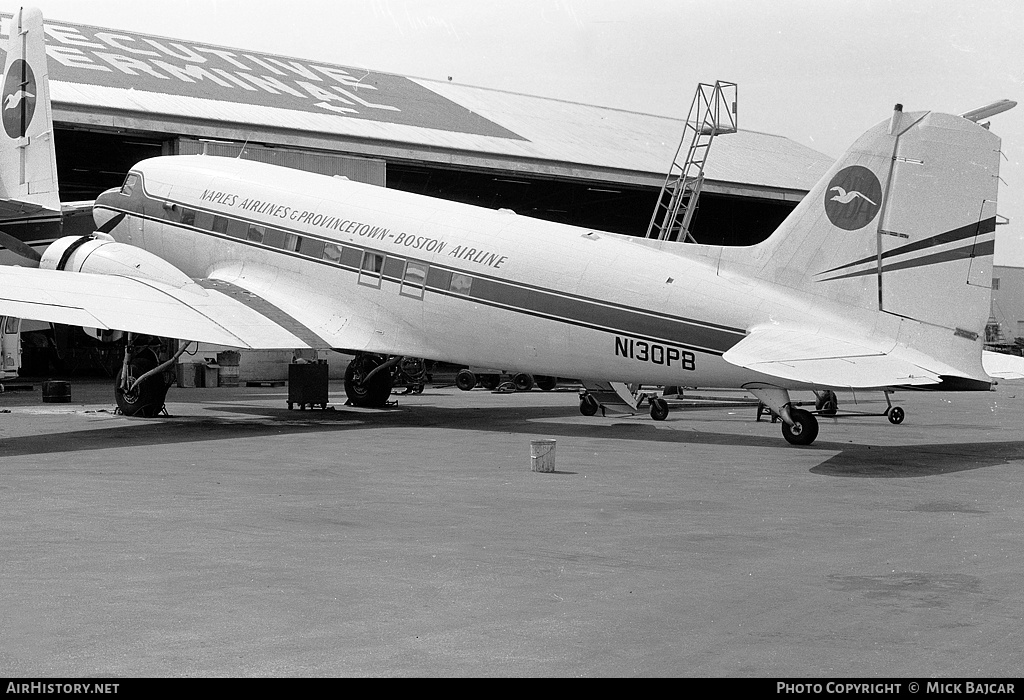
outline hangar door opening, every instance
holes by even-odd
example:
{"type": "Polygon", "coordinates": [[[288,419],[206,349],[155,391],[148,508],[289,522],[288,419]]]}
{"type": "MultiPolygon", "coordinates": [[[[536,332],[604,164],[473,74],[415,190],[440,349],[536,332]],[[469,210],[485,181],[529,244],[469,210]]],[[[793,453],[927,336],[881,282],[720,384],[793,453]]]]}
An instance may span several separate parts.
{"type": "Polygon", "coordinates": [[[163,154],[167,140],[158,136],[102,132],[65,128],[55,125],[55,144],[60,196],[61,201],[66,202],[92,200],[105,190],[121,186],[129,169],[141,160],[163,154]]]}

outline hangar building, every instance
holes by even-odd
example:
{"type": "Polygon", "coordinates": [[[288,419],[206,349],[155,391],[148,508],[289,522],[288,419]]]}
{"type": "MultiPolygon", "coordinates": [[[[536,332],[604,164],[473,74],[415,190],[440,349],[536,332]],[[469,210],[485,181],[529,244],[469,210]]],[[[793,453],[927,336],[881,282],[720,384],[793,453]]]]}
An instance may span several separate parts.
{"type": "MultiPolygon", "coordinates": [[[[683,131],[684,120],[347,67],[307,60],[50,20],[46,26],[61,191],[63,200],[85,200],[120,183],[133,162],[152,155],[206,152],[236,156],[245,143],[245,156],[485,206],[512,208],[516,213],[618,232],[640,234],[646,230],[657,195],[683,131]]],[[[741,244],[765,237],[832,163],[833,159],[784,137],[749,131],[717,137],[706,167],[707,180],[694,232],[699,242],[741,244]]]]}
{"type": "MultiPolygon", "coordinates": [[[[107,188],[119,186],[130,167],[143,158],[164,154],[210,153],[255,159],[493,208],[508,207],[519,214],[620,233],[644,235],[683,130],[685,120],[348,67],[315,61],[48,19],[45,24],[61,201],[90,200],[107,188]]],[[[738,245],[761,241],[775,228],[831,164],[833,159],[782,136],[742,130],[716,138],[705,168],[705,183],[691,231],[698,242],[738,245]]],[[[11,17],[3,16],[5,34],[11,17]]]]}

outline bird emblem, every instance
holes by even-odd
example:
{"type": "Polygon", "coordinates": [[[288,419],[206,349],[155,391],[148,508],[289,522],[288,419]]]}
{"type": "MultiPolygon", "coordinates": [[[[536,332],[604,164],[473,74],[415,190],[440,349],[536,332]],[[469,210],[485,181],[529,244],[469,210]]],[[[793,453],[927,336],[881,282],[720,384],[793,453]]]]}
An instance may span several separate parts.
{"type": "Polygon", "coordinates": [[[34,98],[35,95],[22,89],[20,89],[15,92],[7,95],[5,100],[4,109],[12,109],[17,107],[24,98],[34,98]]]}
{"type": "Polygon", "coordinates": [[[837,201],[844,204],[849,203],[858,197],[859,197],[874,205],[878,204],[863,194],[855,190],[850,192],[839,186],[832,186],[829,191],[835,191],[839,193],[835,196],[831,197],[831,201],[837,201]]]}

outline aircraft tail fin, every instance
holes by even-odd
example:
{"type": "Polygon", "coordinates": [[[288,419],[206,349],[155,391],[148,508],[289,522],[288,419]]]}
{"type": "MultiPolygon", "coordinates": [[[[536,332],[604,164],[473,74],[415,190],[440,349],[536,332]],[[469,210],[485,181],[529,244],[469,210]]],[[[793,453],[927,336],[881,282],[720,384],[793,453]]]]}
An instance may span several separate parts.
{"type": "Polygon", "coordinates": [[[42,13],[36,8],[23,8],[11,19],[7,46],[0,109],[3,129],[0,133],[0,198],[13,213],[41,208],[60,212],[54,138],[42,13]]]}
{"type": "Polygon", "coordinates": [[[970,349],[937,352],[946,363],[974,376],[980,365],[980,348],[989,314],[1000,151],[1000,138],[967,118],[934,112],[903,113],[899,104],[892,117],[866,132],[830,169],[767,241],[730,257],[749,266],[757,277],[796,289],[800,295],[908,319],[903,326],[916,328],[916,340],[898,341],[929,353],[936,339],[948,334],[972,341],[970,349]]]}

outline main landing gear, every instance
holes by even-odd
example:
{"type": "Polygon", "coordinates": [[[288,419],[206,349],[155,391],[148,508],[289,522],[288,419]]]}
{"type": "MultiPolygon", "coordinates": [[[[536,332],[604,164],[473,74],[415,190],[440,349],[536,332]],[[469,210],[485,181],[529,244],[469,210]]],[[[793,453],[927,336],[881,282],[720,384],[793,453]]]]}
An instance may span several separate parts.
{"type": "Polygon", "coordinates": [[[392,369],[401,362],[402,356],[389,357],[382,355],[360,353],[351,361],[345,371],[344,384],[349,404],[359,407],[376,408],[384,407],[389,399],[393,385],[392,369]]]}
{"type": "Polygon", "coordinates": [[[783,419],[782,430],[783,436],[791,445],[809,445],[816,439],[819,429],[817,420],[813,414],[805,410],[794,408],[789,408],[789,416],[791,420],[791,424],[783,419]]]}
{"type": "Polygon", "coordinates": [[[783,421],[782,430],[784,438],[792,445],[808,445],[814,442],[818,434],[818,425],[815,414],[833,418],[884,416],[894,425],[900,425],[905,419],[905,410],[898,406],[893,406],[890,398],[892,391],[884,390],[887,407],[882,413],[858,412],[845,411],[838,414],[838,402],[835,392],[829,390],[816,392],[815,413],[798,408],[796,403],[790,402],[788,392],[783,389],[761,385],[744,387],[753,393],[773,414],[773,423],[776,416],[783,421]]]}
{"type": "Polygon", "coordinates": [[[115,380],[114,392],[118,411],[125,416],[155,417],[163,411],[167,392],[174,380],[174,372],[169,372],[190,343],[181,341],[180,348],[168,360],[160,362],[163,346],[159,339],[128,333],[122,365],[115,380]]]}

